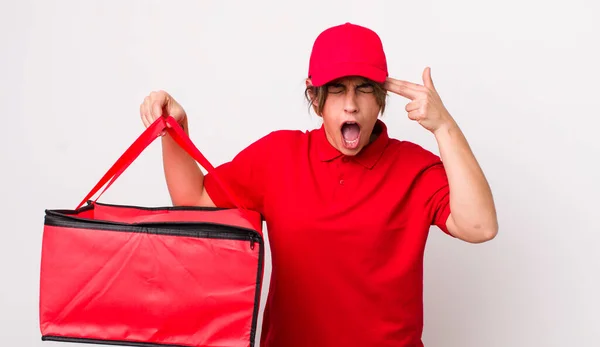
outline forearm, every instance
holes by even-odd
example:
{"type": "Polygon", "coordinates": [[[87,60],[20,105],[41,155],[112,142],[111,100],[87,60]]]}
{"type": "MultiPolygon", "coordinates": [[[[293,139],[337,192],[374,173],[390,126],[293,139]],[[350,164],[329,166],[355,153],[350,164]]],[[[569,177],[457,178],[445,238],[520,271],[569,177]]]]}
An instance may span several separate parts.
{"type": "MultiPolygon", "coordinates": [[[[164,172],[169,192],[173,205],[196,205],[201,199],[203,191],[203,185],[204,175],[194,159],[174,141],[168,134],[162,137],[162,151],[164,172]]],[[[188,130],[187,119],[182,123],[185,133],[189,135],[188,130]]]]}
{"type": "Polygon", "coordinates": [[[440,150],[440,155],[446,171],[449,182],[451,215],[448,222],[449,231],[458,238],[471,242],[483,242],[495,237],[498,227],[494,201],[490,187],[464,135],[454,120],[450,120],[447,124],[441,127],[434,133],[440,150]]]}

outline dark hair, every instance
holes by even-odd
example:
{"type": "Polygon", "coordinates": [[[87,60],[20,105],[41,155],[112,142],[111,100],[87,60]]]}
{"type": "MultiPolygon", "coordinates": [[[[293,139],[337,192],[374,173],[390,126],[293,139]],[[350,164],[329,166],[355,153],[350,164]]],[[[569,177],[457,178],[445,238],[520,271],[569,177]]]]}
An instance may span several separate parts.
{"type": "MultiPolygon", "coordinates": [[[[338,82],[339,78],[322,86],[316,87],[311,85],[307,86],[304,93],[310,110],[311,105],[313,109],[320,116],[328,94],[328,87],[338,82]]],[[[387,93],[382,83],[379,83],[366,78],[364,78],[365,81],[373,86],[373,93],[375,96],[377,104],[381,107],[380,113],[383,114],[385,110],[387,93]]]]}

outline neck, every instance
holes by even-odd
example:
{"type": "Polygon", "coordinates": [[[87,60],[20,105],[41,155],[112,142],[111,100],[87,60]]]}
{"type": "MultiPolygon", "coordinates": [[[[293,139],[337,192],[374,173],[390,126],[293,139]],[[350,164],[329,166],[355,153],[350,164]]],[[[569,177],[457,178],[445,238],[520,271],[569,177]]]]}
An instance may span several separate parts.
{"type": "Polygon", "coordinates": [[[370,143],[374,142],[378,137],[381,133],[382,129],[378,122],[376,123],[371,134],[369,142],[370,143]]]}

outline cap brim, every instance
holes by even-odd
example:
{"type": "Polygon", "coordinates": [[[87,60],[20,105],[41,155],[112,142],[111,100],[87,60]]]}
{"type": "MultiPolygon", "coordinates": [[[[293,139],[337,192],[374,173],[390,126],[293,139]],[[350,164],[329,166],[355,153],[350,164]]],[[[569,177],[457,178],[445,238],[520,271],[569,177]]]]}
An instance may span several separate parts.
{"type": "Polygon", "coordinates": [[[340,63],[335,65],[319,69],[313,72],[310,77],[311,79],[312,85],[318,87],[339,78],[350,76],[357,76],[364,77],[379,83],[384,83],[387,77],[387,73],[381,69],[373,66],[360,63],[340,63]]]}

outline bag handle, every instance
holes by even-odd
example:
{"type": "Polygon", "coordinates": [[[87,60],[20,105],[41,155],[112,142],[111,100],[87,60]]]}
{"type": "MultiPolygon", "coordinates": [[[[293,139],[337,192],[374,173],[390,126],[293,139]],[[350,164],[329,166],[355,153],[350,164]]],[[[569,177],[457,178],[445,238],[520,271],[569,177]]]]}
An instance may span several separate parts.
{"type": "Polygon", "coordinates": [[[239,209],[244,209],[225,184],[221,181],[214,168],[204,156],[196,147],[177,122],[172,116],[163,116],[155,120],[119,158],[78,205],[76,210],[82,206],[108,182],[105,188],[94,201],[97,201],[100,197],[143,151],[166,129],[169,134],[175,141],[182,148],[213,176],[218,184],[224,191],[229,201],[239,209]]]}

